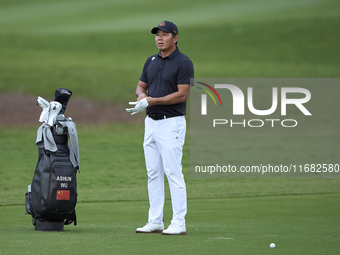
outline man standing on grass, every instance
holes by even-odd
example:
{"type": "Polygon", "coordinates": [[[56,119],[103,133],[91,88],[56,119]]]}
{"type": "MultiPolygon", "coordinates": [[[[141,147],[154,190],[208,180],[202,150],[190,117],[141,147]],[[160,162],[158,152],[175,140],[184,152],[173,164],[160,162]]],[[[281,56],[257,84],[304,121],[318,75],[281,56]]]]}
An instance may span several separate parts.
{"type": "Polygon", "coordinates": [[[185,118],[186,110],[186,103],[190,89],[190,78],[194,78],[194,71],[192,62],[187,56],[181,53],[177,47],[178,35],[178,31],[177,26],[173,23],[168,21],[164,21],[150,31],[156,35],[155,40],[159,53],[148,58],[144,66],[143,71],[137,86],[136,91],[137,101],[129,103],[136,106],[126,110],[135,114],[147,108],[146,112],[144,142],[143,144],[148,178],[148,190],[150,206],[148,216],[148,223],[143,227],[136,229],[136,233],[161,233],[164,235],[186,235],[185,216],[187,212],[187,199],[185,182],[182,172],[182,163],[183,148],[186,130],[186,122],[185,118]],[[171,197],[173,214],[170,226],[165,231],[163,222],[164,192],[164,172],[169,182],[171,197]]]}

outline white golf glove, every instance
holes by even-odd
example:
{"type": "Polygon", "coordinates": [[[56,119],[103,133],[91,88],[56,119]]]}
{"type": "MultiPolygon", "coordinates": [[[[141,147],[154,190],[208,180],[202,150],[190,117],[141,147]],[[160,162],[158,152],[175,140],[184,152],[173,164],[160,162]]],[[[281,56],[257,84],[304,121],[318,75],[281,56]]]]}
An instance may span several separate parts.
{"type": "Polygon", "coordinates": [[[55,101],[51,101],[50,104],[50,108],[49,115],[48,119],[47,124],[51,126],[54,124],[55,124],[57,115],[58,115],[62,107],[62,106],[59,102],[55,101]]]}
{"type": "Polygon", "coordinates": [[[49,117],[50,103],[46,100],[43,98],[39,96],[38,95],[37,104],[37,105],[41,106],[43,108],[43,112],[42,110],[39,120],[39,122],[47,122],[47,121],[49,117]]]}
{"type": "Polygon", "coordinates": [[[149,104],[148,103],[147,98],[145,98],[139,101],[133,102],[129,102],[130,105],[135,105],[135,107],[133,108],[126,108],[127,113],[128,112],[131,112],[131,116],[132,115],[136,114],[145,110],[149,104]]]}

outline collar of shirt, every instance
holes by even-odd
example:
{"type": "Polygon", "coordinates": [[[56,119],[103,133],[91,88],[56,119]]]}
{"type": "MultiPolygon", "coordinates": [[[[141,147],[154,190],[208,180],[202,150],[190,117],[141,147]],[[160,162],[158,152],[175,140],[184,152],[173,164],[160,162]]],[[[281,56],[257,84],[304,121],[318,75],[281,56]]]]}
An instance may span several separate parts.
{"type": "MultiPolygon", "coordinates": [[[[174,50],[171,54],[164,58],[165,59],[166,58],[173,59],[179,52],[179,50],[177,46],[176,45],[176,50],[174,50]]],[[[159,57],[163,59],[163,57],[161,55],[161,50],[158,54],[159,57]]]]}

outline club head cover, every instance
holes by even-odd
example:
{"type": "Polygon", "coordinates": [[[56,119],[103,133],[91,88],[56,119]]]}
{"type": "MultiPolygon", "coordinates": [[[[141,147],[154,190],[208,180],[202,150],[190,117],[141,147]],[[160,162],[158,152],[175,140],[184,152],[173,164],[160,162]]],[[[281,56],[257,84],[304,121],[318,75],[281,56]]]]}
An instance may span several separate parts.
{"type": "Polygon", "coordinates": [[[63,114],[65,112],[66,108],[67,105],[69,100],[73,93],[71,92],[73,91],[63,88],[59,88],[55,90],[54,101],[55,101],[59,102],[62,106],[62,108],[60,112],[60,114],[63,114]]]}
{"type": "Polygon", "coordinates": [[[51,101],[50,103],[50,107],[49,116],[47,123],[48,125],[53,126],[55,124],[57,115],[59,114],[62,108],[62,107],[61,103],[55,101],[51,101]]]}
{"type": "Polygon", "coordinates": [[[40,116],[39,121],[40,122],[47,122],[47,121],[49,117],[50,103],[46,100],[43,98],[39,96],[38,95],[37,103],[35,103],[43,108],[43,109],[40,116]]]}

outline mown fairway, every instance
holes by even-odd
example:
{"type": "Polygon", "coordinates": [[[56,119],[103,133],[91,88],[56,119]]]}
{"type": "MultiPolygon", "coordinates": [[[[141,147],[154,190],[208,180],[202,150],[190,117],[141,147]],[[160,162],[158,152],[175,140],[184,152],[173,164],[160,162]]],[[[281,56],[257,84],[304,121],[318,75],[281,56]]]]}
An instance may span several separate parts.
{"type": "MultiPolygon", "coordinates": [[[[146,58],[157,51],[150,30],[162,20],[173,20],[179,27],[179,48],[194,61],[196,77],[271,78],[335,78],[340,76],[340,2],[333,0],[278,0],[176,1],[164,5],[154,1],[64,0],[2,0],[0,6],[0,93],[6,92],[40,96],[52,99],[55,88],[66,87],[75,92],[72,98],[105,99],[117,104],[135,100],[134,91],[146,58]]],[[[81,158],[78,179],[78,226],[67,226],[62,233],[35,232],[29,216],[24,214],[24,194],[33,176],[38,153],[35,145],[36,131],[39,125],[38,120],[36,126],[22,127],[0,127],[0,254],[161,254],[338,254],[339,247],[340,179],[198,179],[190,178],[189,135],[185,144],[183,163],[188,193],[187,236],[136,235],[133,230],[146,223],[148,206],[144,160],[142,147],[143,123],[78,124],[78,132],[81,158]],[[275,249],[268,248],[271,242],[277,243],[275,249]]],[[[309,163],[314,155],[326,155],[327,160],[335,161],[339,151],[336,141],[339,137],[337,116],[325,116],[319,130],[315,131],[319,135],[324,131],[334,137],[329,148],[320,137],[322,154],[318,154],[318,147],[303,156],[302,160],[309,163]],[[332,117],[332,127],[326,124],[332,117]]],[[[167,226],[172,218],[168,187],[164,219],[167,226]]],[[[274,134],[271,138],[283,144],[292,141],[282,139],[274,134]]],[[[260,159],[266,146],[262,145],[255,150],[260,159]]],[[[268,154],[266,150],[266,158],[276,158],[275,149],[268,154]]],[[[241,161],[242,157],[234,152],[234,161],[241,161]]],[[[331,95],[334,102],[338,95],[331,95]]],[[[323,100],[328,100],[326,92],[323,100]]],[[[254,139],[259,135],[254,131],[254,139]]],[[[298,147],[304,144],[299,140],[298,147]]]]}

